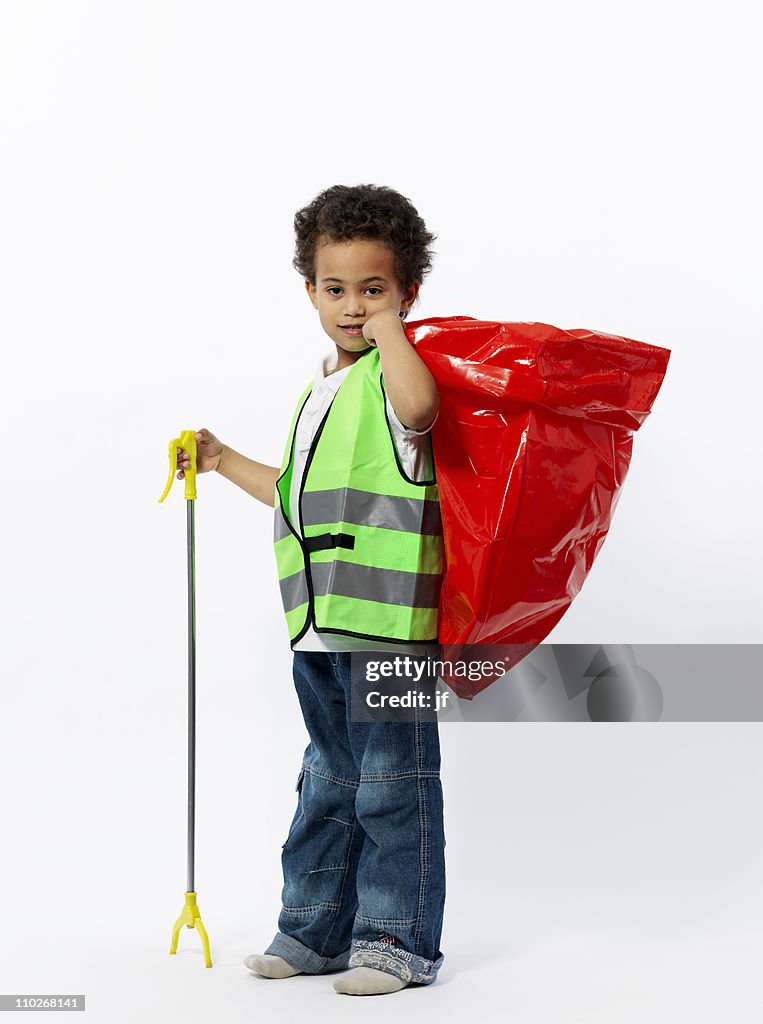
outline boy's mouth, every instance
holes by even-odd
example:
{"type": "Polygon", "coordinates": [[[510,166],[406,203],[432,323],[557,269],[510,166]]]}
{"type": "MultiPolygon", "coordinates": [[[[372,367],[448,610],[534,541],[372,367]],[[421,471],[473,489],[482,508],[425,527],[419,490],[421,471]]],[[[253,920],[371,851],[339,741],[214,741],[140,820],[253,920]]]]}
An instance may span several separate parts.
{"type": "Polygon", "coordinates": [[[352,335],[358,335],[362,334],[362,324],[356,325],[343,325],[339,324],[340,328],[345,334],[352,335]]]}

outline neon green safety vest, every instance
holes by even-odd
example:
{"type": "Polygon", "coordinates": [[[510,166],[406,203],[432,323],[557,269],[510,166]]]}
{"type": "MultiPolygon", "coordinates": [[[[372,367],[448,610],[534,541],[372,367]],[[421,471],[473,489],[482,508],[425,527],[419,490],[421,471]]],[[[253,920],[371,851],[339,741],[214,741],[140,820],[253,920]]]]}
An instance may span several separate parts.
{"type": "Polygon", "coordinates": [[[293,417],[276,486],[274,542],[281,592],[292,648],[312,624],[316,631],[384,641],[437,643],[438,603],[443,567],[443,537],[436,477],[417,484],[404,473],[387,417],[386,400],[379,350],[374,346],[356,360],[338,389],[316,432],[307,456],[297,509],[289,508],[295,429],[313,384],[302,393],[293,417]]]}

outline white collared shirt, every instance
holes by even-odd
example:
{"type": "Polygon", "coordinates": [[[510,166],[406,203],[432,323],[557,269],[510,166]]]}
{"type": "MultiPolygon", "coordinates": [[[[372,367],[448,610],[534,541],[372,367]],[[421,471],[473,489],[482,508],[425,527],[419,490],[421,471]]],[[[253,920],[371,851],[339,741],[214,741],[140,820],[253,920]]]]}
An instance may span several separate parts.
{"type": "MultiPolygon", "coordinates": [[[[300,415],[294,438],[294,457],[290,497],[290,508],[296,511],[301,483],[308,453],[318,427],[352,365],[337,371],[333,370],[339,360],[335,350],[322,357],[317,366],[313,386],[300,415]]],[[[396,414],[387,393],[386,398],[387,414],[401,463],[407,475],[415,481],[430,479],[433,475],[431,447],[427,436],[437,418],[428,427],[418,430],[404,426],[396,414]]],[[[374,650],[393,650],[402,655],[424,654],[432,650],[429,645],[373,642],[339,634],[318,634],[311,625],[304,636],[294,646],[293,650],[324,651],[345,651],[368,649],[372,644],[374,650]]],[[[294,528],[299,531],[298,516],[294,515],[294,528]]]]}

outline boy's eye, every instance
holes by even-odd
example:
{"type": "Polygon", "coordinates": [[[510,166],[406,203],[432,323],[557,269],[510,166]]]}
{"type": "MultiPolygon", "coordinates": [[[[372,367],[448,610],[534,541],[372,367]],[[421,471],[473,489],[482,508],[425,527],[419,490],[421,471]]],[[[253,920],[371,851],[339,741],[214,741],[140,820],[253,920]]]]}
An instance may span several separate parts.
{"type": "MultiPolygon", "coordinates": [[[[341,291],[341,286],[332,286],[327,289],[328,293],[332,293],[341,291]]],[[[366,291],[372,290],[378,293],[382,292],[381,288],[377,286],[369,286],[366,291]]]]}

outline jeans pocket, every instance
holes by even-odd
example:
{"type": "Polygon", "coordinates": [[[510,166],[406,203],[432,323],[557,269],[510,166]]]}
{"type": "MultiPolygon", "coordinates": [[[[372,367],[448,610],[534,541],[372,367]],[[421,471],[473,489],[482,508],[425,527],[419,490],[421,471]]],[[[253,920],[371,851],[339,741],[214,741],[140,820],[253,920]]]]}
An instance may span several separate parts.
{"type": "Polygon", "coordinates": [[[304,810],[302,800],[302,788],[305,771],[304,765],[300,770],[296,784],[295,789],[298,794],[298,804],[286,839],[281,848],[283,849],[287,844],[293,833],[295,828],[304,814],[304,810]]]}

